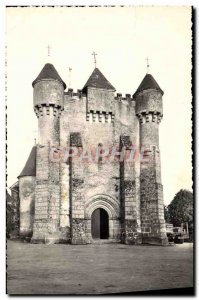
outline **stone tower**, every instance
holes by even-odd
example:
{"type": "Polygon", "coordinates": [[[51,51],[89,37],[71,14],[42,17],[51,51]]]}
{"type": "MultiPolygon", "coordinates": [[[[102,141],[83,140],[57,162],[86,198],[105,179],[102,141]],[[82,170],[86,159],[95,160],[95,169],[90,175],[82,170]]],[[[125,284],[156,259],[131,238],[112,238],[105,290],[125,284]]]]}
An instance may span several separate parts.
{"type": "Polygon", "coordinates": [[[164,215],[163,192],[163,187],[161,181],[161,168],[160,161],[159,138],[159,124],[163,116],[162,99],[163,92],[151,74],[146,74],[143,80],[134,95],[134,98],[136,102],[136,114],[140,122],[140,148],[141,152],[140,169],[140,210],[141,218],[142,240],[143,243],[148,243],[163,244],[167,242],[164,215]]]}
{"type": "Polygon", "coordinates": [[[35,215],[32,242],[41,241],[53,241],[54,242],[60,239],[59,229],[60,215],[60,169],[59,162],[50,161],[50,149],[59,147],[60,139],[60,125],[59,119],[62,109],[63,111],[64,89],[67,87],[60,77],[53,65],[48,63],[44,67],[36,79],[32,83],[34,90],[34,110],[38,119],[38,128],[39,132],[37,149],[36,154],[36,175],[35,198],[35,215]]]}
{"type": "Polygon", "coordinates": [[[56,243],[61,242],[76,244],[85,244],[98,242],[97,240],[106,240],[110,243],[121,242],[127,244],[137,244],[146,243],[163,245],[167,243],[166,231],[164,217],[163,192],[161,181],[159,141],[159,126],[162,116],[162,98],[163,92],[151,74],[146,75],[134,95],[127,94],[123,96],[119,93],[115,94],[115,89],[98,68],[94,69],[82,90],[75,92],[71,88],[64,92],[66,86],[53,65],[48,63],[33,82],[34,96],[34,110],[38,119],[38,144],[33,147],[27,162],[19,178],[20,210],[20,230],[21,236],[30,238],[32,242],[56,243]]]}

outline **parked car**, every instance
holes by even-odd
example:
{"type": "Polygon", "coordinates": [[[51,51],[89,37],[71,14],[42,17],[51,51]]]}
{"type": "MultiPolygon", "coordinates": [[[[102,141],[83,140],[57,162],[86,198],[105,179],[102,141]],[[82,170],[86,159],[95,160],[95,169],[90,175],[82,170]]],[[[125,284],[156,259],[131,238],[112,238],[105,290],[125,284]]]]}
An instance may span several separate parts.
{"type": "Polygon", "coordinates": [[[182,228],[183,227],[175,227],[173,228],[174,236],[174,242],[178,244],[183,244],[184,242],[184,232],[182,228]]]}
{"type": "Polygon", "coordinates": [[[168,241],[169,243],[173,243],[174,241],[173,226],[173,224],[166,223],[166,230],[168,241]]]}
{"type": "Polygon", "coordinates": [[[173,243],[175,238],[174,234],[169,232],[167,234],[168,241],[169,243],[173,243]]]}

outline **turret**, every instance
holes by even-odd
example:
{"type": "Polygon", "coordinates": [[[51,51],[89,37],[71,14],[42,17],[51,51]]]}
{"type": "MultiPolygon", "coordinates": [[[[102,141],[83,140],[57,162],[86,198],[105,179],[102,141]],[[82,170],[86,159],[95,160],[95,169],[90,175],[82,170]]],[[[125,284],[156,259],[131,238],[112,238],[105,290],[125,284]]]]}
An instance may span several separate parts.
{"type": "Polygon", "coordinates": [[[34,110],[38,118],[39,138],[39,143],[44,145],[50,142],[51,146],[54,145],[59,144],[59,117],[63,108],[64,94],[64,90],[66,87],[66,85],[61,78],[52,64],[47,63],[43,68],[37,78],[33,81],[32,85],[34,89],[34,110]]]}
{"type": "Polygon", "coordinates": [[[140,167],[140,189],[141,201],[140,205],[141,213],[141,225],[143,240],[144,243],[161,244],[167,243],[164,215],[163,190],[161,182],[161,170],[159,144],[159,124],[163,116],[162,101],[163,92],[151,74],[146,74],[140,85],[134,95],[134,98],[136,102],[136,114],[139,119],[140,143],[141,156],[140,167]]]}
{"type": "Polygon", "coordinates": [[[136,114],[140,120],[140,142],[143,150],[145,150],[153,145],[159,147],[159,140],[158,125],[163,115],[162,100],[163,91],[161,89],[151,74],[147,74],[144,78],[134,95],[134,99],[136,100],[136,114]]]}
{"type": "Polygon", "coordinates": [[[51,155],[51,149],[59,146],[60,140],[60,115],[63,108],[64,94],[65,84],[57,72],[53,65],[48,63],[44,67],[36,79],[32,83],[34,90],[34,109],[38,119],[39,139],[37,147],[36,160],[36,173],[35,196],[35,214],[33,230],[32,242],[57,242],[59,239],[60,195],[60,175],[59,162],[53,162],[51,155]]]}

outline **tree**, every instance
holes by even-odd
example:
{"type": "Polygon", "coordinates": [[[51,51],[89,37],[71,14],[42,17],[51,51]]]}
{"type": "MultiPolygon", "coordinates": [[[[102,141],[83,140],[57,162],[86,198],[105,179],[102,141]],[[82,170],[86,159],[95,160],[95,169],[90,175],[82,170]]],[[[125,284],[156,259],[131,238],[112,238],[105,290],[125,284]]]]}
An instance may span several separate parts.
{"type": "Polygon", "coordinates": [[[187,190],[185,190],[181,189],[175,196],[171,203],[168,205],[167,210],[167,219],[175,226],[181,226],[182,223],[188,223],[189,227],[193,227],[193,193],[187,190]]]}
{"type": "Polygon", "coordinates": [[[165,204],[164,206],[164,215],[166,223],[170,223],[170,217],[169,213],[168,208],[165,204]]]}
{"type": "Polygon", "coordinates": [[[12,237],[17,237],[19,232],[19,215],[18,211],[19,207],[19,203],[17,202],[16,201],[13,196],[11,196],[6,190],[6,236],[7,238],[12,237]]]}

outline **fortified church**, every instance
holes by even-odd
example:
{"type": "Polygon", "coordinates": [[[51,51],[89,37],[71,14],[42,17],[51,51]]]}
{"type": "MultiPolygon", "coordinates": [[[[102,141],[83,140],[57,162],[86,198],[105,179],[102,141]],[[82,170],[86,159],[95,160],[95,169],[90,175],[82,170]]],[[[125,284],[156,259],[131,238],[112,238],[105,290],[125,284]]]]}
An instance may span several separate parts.
{"type": "Polygon", "coordinates": [[[90,77],[81,90],[75,92],[71,89],[66,90],[66,85],[52,64],[47,63],[32,84],[33,90],[33,104],[35,116],[38,120],[38,128],[39,136],[37,144],[32,148],[28,159],[18,179],[19,195],[20,236],[28,239],[33,243],[61,243],[84,244],[99,242],[115,242],[129,244],[166,244],[167,240],[164,217],[163,188],[161,181],[161,171],[159,141],[159,125],[163,115],[162,102],[163,92],[151,74],[146,74],[138,88],[133,95],[128,94],[124,97],[120,94],[115,94],[116,90],[98,68],[94,69],[90,77]]]}

